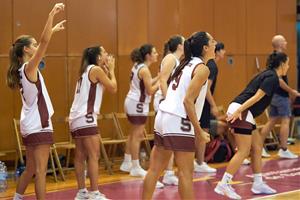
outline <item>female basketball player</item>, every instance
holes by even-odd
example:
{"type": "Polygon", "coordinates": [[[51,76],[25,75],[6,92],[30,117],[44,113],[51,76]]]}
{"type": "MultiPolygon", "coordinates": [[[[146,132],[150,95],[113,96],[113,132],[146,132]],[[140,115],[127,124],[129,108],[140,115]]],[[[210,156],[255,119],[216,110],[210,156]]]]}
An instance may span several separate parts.
{"type": "Polygon", "coordinates": [[[179,192],[181,199],[194,199],[192,180],[193,170],[193,164],[195,152],[195,144],[199,142],[209,142],[209,134],[203,131],[199,124],[199,122],[207,90],[207,81],[209,73],[209,69],[203,64],[215,56],[214,52],[216,43],[210,34],[203,32],[197,32],[184,42],[184,52],[185,58],[172,75],[165,100],[160,103],[158,112],[155,119],[155,131],[156,129],[155,145],[152,150],[150,161],[150,167],[144,182],[143,199],[151,199],[154,189],[155,183],[160,175],[161,171],[165,168],[173,152],[178,169],[179,183],[179,192]]]}
{"type": "Polygon", "coordinates": [[[261,139],[261,137],[257,131],[251,132],[256,129],[256,127],[254,118],[260,115],[270,103],[274,93],[279,86],[279,76],[286,74],[289,67],[288,62],[290,61],[285,53],[272,53],[268,58],[267,65],[267,69],[253,78],[241,94],[233,100],[233,101],[229,106],[227,113],[228,117],[227,120],[233,130],[238,149],[234,156],[229,163],[221,181],[218,184],[215,189],[216,193],[227,196],[233,199],[242,199],[229,184],[233,176],[237,171],[245,158],[249,155],[251,148],[251,161],[254,174],[254,181],[251,189],[254,194],[269,194],[276,193],[276,191],[263,182],[261,171],[262,165],[261,154],[263,145],[261,139]]]}
{"type": "Polygon", "coordinates": [[[99,146],[100,148],[97,124],[97,118],[101,105],[104,89],[111,93],[116,93],[117,89],[117,85],[114,72],[115,64],[115,60],[111,55],[110,57],[102,46],[95,46],[84,49],[81,65],[79,73],[80,78],[77,82],[74,100],[71,109],[69,118],[70,120],[70,127],[71,133],[75,141],[76,148],[75,151],[75,170],[79,190],[75,198],[79,200],[84,199],[92,199],[103,200],[107,198],[98,191],[98,163],[100,151],[99,146]],[[85,162],[87,162],[88,170],[88,175],[90,179],[91,190],[89,195],[85,185],[85,177],[84,173],[85,167],[85,162]]]}
{"type": "MultiPolygon", "coordinates": [[[[166,96],[168,84],[168,80],[176,68],[177,67],[179,66],[180,60],[183,55],[184,51],[183,45],[184,41],[183,37],[179,35],[175,35],[170,38],[165,44],[164,51],[164,57],[161,63],[160,70],[160,80],[159,78],[160,85],[160,89],[155,93],[153,105],[155,112],[156,110],[157,113],[159,104],[166,96]]],[[[165,174],[163,178],[162,182],[167,185],[178,185],[178,179],[173,170],[173,153],[168,164],[168,165],[165,171],[165,174]]]]}
{"type": "Polygon", "coordinates": [[[130,89],[125,100],[125,111],[127,114],[128,120],[132,126],[132,129],[127,141],[126,145],[126,149],[125,153],[124,160],[120,168],[121,171],[130,172],[130,176],[138,176],[143,177],[146,175],[146,171],[140,166],[139,159],[139,155],[140,143],[144,137],[143,133],[149,110],[149,104],[151,100],[151,96],[158,90],[159,84],[158,77],[153,79],[152,80],[151,74],[149,68],[151,64],[157,62],[158,53],[156,51],[155,47],[150,44],[145,44],[139,48],[135,49],[131,54],[131,58],[134,64],[131,71],[131,78],[130,89]]]}
{"type": "Polygon", "coordinates": [[[21,93],[23,107],[22,105],[20,124],[20,131],[22,135],[23,144],[26,146],[26,169],[22,174],[16,188],[16,192],[14,196],[14,200],[20,200],[32,178],[35,174],[35,191],[37,199],[45,199],[46,179],[46,175],[50,146],[53,142],[53,130],[51,118],[54,112],[44,81],[43,77],[38,68],[41,61],[44,56],[51,38],[54,33],[64,29],[64,20],[53,26],[54,16],[64,10],[64,4],[58,3],[53,8],[49,14],[47,21],[41,36],[39,45],[36,40],[31,36],[27,35],[23,35],[17,38],[10,50],[10,66],[7,75],[7,83],[10,88],[14,89],[19,88],[21,93]]]}

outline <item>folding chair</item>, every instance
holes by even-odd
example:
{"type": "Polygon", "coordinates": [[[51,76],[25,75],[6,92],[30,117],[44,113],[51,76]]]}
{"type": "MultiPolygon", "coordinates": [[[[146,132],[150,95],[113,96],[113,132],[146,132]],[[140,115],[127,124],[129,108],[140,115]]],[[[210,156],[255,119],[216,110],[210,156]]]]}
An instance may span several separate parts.
{"type": "MultiPolygon", "coordinates": [[[[109,173],[109,174],[113,174],[112,167],[114,161],[114,157],[116,150],[117,145],[122,144],[125,146],[124,144],[126,143],[126,139],[122,137],[119,134],[117,128],[115,132],[114,130],[111,136],[112,137],[101,137],[101,134],[99,134],[100,142],[100,148],[101,154],[104,159],[105,166],[109,173]],[[109,153],[107,153],[105,146],[109,146],[109,153]],[[110,161],[109,156],[109,154],[112,158],[110,161]],[[112,150],[112,154],[111,152],[112,150]]],[[[98,120],[101,128],[102,121],[112,121],[114,127],[116,128],[115,124],[115,120],[113,112],[108,114],[102,114],[98,115],[98,120]]]]}
{"type": "MultiPolygon", "coordinates": [[[[266,142],[265,140],[264,144],[264,147],[276,145],[278,148],[279,142],[279,140],[276,133],[275,128],[280,128],[280,124],[275,124],[274,128],[270,131],[269,136],[266,137],[270,140],[266,142]]],[[[270,119],[268,110],[267,108],[264,112],[264,113],[266,117],[267,121],[269,121],[269,119],[270,119]]],[[[264,123],[263,125],[261,124],[262,125],[257,125],[257,129],[262,129],[264,127],[264,123]]]]}
{"type": "MultiPolygon", "coordinates": [[[[66,151],[66,169],[70,169],[69,166],[71,150],[74,149],[75,149],[75,143],[74,145],[70,132],[68,135],[68,141],[61,142],[57,142],[55,143],[56,149],[65,149],[66,151]]],[[[68,128],[69,126],[69,118],[67,117],[64,118],[64,123],[68,124],[67,125],[68,128]]]]}
{"type": "MultiPolygon", "coordinates": [[[[127,117],[126,113],[114,113],[115,119],[115,125],[118,133],[122,138],[127,139],[127,134],[125,135],[122,127],[121,124],[120,120],[126,121],[127,123],[127,117]]],[[[141,140],[144,142],[146,149],[147,152],[150,157],[151,150],[151,146],[149,142],[149,140],[153,140],[154,139],[154,135],[152,134],[148,134],[145,127],[143,134],[144,134],[144,138],[141,140]]],[[[155,112],[149,112],[148,116],[152,117],[155,116],[155,112]]]]}
{"type": "MultiPolygon", "coordinates": [[[[52,170],[55,182],[57,182],[58,181],[56,173],[56,169],[55,167],[54,160],[55,158],[55,162],[58,167],[59,172],[63,181],[65,181],[65,179],[63,171],[57,153],[55,144],[52,144],[50,148],[50,153],[49,153],[51,165],[52,170]],[[54,159],[53,157],[54,155],[54,159]]],[[[16,149],[18,157],[19,157],[20,161],[21,164],[25,165],[25,163],[23,157],[23,150],[24,152],[26,147],[22,144],[19,131],[20,121],[14,118],[13,120],[14,130],[17,141],[17,149],[16,149]]]]}

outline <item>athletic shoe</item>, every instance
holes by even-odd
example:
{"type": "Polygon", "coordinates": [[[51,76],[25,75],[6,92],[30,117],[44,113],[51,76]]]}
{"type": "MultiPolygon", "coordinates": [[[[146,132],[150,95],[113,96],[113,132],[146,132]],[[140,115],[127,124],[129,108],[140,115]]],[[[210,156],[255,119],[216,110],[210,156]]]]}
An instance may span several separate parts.
{"type": "Polygon", "coordinates": [[[211,173],[215,173],[217,170],[214,168],[208,166],[206,162],[202,162],[202,163],[200,166],[195,160],[194,163],[194,171],[196,172],[211,173]]]}
{"type": "Polygon", "coordinates": [[[254,194],[273,194],[277,193],[277,191],[268,186],[266,183],[262,182],[260,183],[253,183],[251,190],[254,194]]]}
{"type": "Polygon", "coordinates": [[[244,159],[242,164],[245,165],[249,165],[251,163],[249,159],[244,159]]]}
{"type": "Polygon", "coordinates": [[[298,158],[298,155],[295,154],[289,151],[288,149],[284,151],[285,150],[281,149],[278,151],[278,156],[281,158],[294,159],[298,158]]]}
{"type": "Polygon", "coordinates": [[[174,174],[165,174],[163,178],[162,182],[167,185],[173,185],[178,186],[178,177],[174,174]]]}
{"type": "Polygon", "coordinates": [[[106,196],[98,191],[99,192],[90,192],[89,195],[89,200],[108,200],[110,199],[106,198],[106,196]]]}
{"type": "Polygon", "coordinates": [[[264,147],[262,150],[262,157],[267,158],[272,156],[265,150],[265,149],[264,147]]]}
{"type": "Polygon", "coordinates": [[[127,162],[123,161],[120,167],[120,170],[124,172],[130,172],[132,167],[132,163],[127,161],[125,161],[127,162]]]}
{"type": "Polygon", "coordinates": [[[130,172],[130,176],[139,177],[145,177],[147,173],[148,172],[143,169],[144,168],[138,167],[134,167],[136,168],[131,168],[130,172]]]}
{"type": "Polygon", "coordinates": [[[157,181],[156,186],[155,188],[160,189],[164,188],[164,184],[159,181],[157,181]]]}
{"type": "Polygon", "coordinates": [[[75,198],[73,199],[76,200],[88,200],[89,199],[89,195],[88,190],[84,190],[86,191],[80,192],[78,191],[75,198]]]}
{"type": "Polygon", "coordinates": [[[231,199],[241,199],[241,196],[238,195],[229,184],[222,184],[220,181],[215,188],[214,191],[218,194],[223,195],[231,199]]]}

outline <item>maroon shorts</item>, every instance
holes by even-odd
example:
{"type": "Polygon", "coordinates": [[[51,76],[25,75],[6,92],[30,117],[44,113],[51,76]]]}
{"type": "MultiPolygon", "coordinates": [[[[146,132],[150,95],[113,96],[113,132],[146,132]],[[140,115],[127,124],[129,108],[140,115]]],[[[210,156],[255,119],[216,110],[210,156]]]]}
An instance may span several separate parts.
{"type": "Polygon", "coordinates": [[[147,120],[147,116],[136,116],[128,115],[127,113],[127,117],[130,123],[136,125],[141,125],[145,124],[147,120]]]}
{"type": "Polygon", "coordinates": [[[80,138],[84,137],[98,134],[98,128],[96,127],[86,127],[80,128],[80,127],[76,129],[71,131],[71,134],[74,139],[76,138],[80,138]]]}
{"type": "Polygon", "coordinates": [[[175,151],[188,152],[195,152],[196,148],[195,147],[195,139],[194,137],[180,136],[179,135],[177,136],[173,134],[169,136],[163,135],[165,136],[161,136],[159,133],[155,132],[154,139],[154,145],[159,146],[157,147],[162,147],[167,150],[175,151]]]}
{"type": "Polygon", "coordinates": [[[40,132],[36,133],[33,133],[25,137],[22,137],[23,144],[26,146],[33,146],[46,144],[50,144],[50,145],[54,143],[53,137],[53,133],[51,132],[40,132]]]}

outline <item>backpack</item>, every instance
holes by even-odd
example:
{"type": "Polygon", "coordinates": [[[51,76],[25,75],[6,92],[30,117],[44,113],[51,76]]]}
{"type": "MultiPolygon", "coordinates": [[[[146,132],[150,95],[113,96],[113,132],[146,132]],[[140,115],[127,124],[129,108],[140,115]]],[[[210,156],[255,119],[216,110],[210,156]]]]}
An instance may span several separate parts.
{"type": "Polygon", "coordinates": [[[229,161],[233,155],[233,152],[227,140],[218,138],[215,138],[206,145],[205,160],[205,162],[222,162],[229,161]]]}

